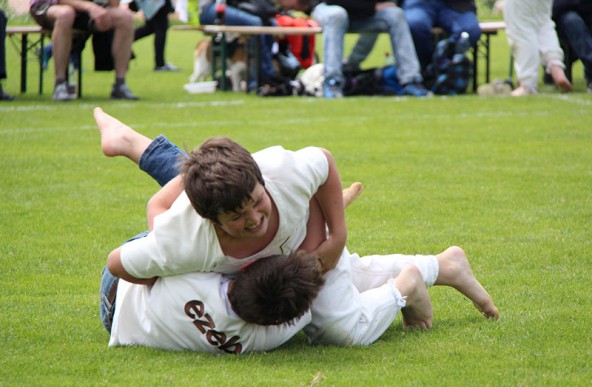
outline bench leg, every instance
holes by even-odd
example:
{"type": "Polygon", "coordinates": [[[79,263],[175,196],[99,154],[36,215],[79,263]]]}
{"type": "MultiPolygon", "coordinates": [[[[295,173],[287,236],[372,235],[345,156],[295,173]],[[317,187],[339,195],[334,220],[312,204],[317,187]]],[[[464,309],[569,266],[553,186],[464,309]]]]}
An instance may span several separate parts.
{"type": "Polygon", "coordinates": [[[82,61],[82,51],[78,51],[77,53],[78,59],[78,68],[77,87],[78,85],[77,95],[79,99],[82,98],[82,68],[83,70],[82,61]]]}
{"type": "Polygon", "coordinates": [[[40,45],[39,66],[39,95],[43,95],[43,79],[44,75],[43,66],[44,44],[44,36],[45,35],[41,34],[40,41],[40,45]]]}
{"type": "Polygon", "coordinates": [[[28,34],[24,33],[21,37],[21,81],[20,89],[21,93],[26,93],[27,85],[27,63],[28,41],[28,34]]]}
{"type": "Polygon", "coordinates": [[[473,68],[472,81],[472,85],[473,93],[477,93],[478,83],[478,66],[479,46],[480,42],[478,42],[472,47],[473,55],[473,68]]]}
{"type": "Polygon", "coordinates": [[[485,84],[490,82],[490,36],[488,33],[486,36],[486,49],[485,53],[486,69],[486,80],[485,84]]]}
{"type": "Polygon", "coordinates": [[[212,37],[211,51],[210,55],[211,61],[211,71],[212,79],[215,80],[217,71],[217,57],[220,61],[220,69],[221,73],[219,86],[219,90],[226,91],[228,90],[228,85],[226,80],[227,62],[227,53],[228,47],[225,33],[218,33],[212,37]]]}
{"type": "Polygon", "coordinates": [[[490,39],[491,33],[484,33],[484,37],[481,38],[473,47],[473,92],[477,92],[478,84],[478,58],[482,48],[483,57],[485,61],[485,83],[489,83],[491,74],[490,63],[490,39]]]}

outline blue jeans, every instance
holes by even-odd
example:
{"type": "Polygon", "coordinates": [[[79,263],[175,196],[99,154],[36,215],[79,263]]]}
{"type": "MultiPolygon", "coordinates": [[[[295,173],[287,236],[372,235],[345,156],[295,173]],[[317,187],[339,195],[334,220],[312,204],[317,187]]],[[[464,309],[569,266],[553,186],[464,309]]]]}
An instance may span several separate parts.
{"type": "Polygon", "coordinates": [[[592,13],[588,14],[580,14],[571,10],[559,16],[555,21],[559,37],[567,41],[575,54],[582,62],[584,66],[585,77],[588,84],[592,84],[592,13]]]}
{"type": "MultiPolygon", "coordinates": [[[[106,330],[111,333],[112,322],[115,310],[115,305],[116,295],[119,278],[111,274],[106,267],[103,269],[100,287],[100,300],[99,311],[101,320],[106,330]]],[[[147,231],[141,233],[130,239],[126,243],[133,240],[144,237],[149,233],[147,231]]]]}
{"type": "Polygon", "coordinates": [[[320,3],[313,9],[312,16],[323,28],[323,58],[325,83],[335,80],[338,85],[344,85],[342,69],[345,33],[362,33],[358,41],[361,46],[356,46],[350,58],[350,63],[357,66],[370,52],[374,44],[378,32],[389,32],[393,53],[397,66],[397,75],[401,84],[422,81],[419,64],[408,25],[401,9],[397,7],[388,7],[376,13],[372,17],[362,18],[350,18],[345,9],[339,6],[320,3]]]}
{"type": "MultiPolygon", "coordinates": [[[[263,81],[270,79],[275,76],[275,70],[272,61],[272,51],[275,40],[272,35],[261,35],[260,40],[261,48],[260,52],[261,56],[261,75],[263,81]]],[[[226,6],[225,25],[252,26],[263,26],[263,22],[261,18],[247,12],[231,6],[226,6]]],[[[200,23],[203,25],[215,23],[215,4],[211,3],[203,7],[200,12],[200,23]]],[[[271,26],[276,26],[275,18],[268,21],[271,26]]]]}
{"type": "Polygon", "coordinates": [[[480,38],[481,32],[477,15],[473,12],[467,12],[461,13],[453,10],[442,0],[405,0],[403,7],[404,13],[410,28],[418,58],[423,70],[429,64],[432,58],[434,46],[432,32],[432,28],[436,26],[441,27],[448,35],[458,35],[462,32],[468,32],[471,46],[474,46],[480,38]]]}
{"type": "MultiPolygon", "coordinates": [[[[179,174],[179,162],[182,158],[187,157],[186,153],[172,143],[164,136],[162,135],[156,137],[142,155],[139,164],[140,169],[144,171],[158,182],[162,186],[179,174]]],[[[118,278],[112,275],[105,266],[103,270],[100,288],[100,302],[99,309],[101,321],[108,332],[110,333],[115,309],[115,298],[114,296],[118,282],[118,278]]],[[[149,233],[145,231],[128,240],[127,242],[144,237],[149,233]]]]}

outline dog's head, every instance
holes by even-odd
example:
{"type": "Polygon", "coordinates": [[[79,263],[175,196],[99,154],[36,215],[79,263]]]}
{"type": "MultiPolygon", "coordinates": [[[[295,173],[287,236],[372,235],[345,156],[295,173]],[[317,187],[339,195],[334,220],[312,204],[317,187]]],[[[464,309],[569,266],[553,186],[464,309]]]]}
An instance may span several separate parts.
{"type": "Polygon", "coordinates": [[[324,80],[323,69],[324,71],[323,64],[319,63],[312,66],[305,70],[299,77],[299,79],[304,86],[306,94],[311,96],[322,97],[323,95],[323,82],[324,80]]]}

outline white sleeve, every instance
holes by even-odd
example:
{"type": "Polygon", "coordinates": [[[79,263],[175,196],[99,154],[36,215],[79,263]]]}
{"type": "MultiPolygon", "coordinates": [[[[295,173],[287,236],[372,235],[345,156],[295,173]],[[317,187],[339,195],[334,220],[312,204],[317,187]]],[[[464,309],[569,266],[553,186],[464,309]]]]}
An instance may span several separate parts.
{"type": "Polygon", "coordinates": [[[307,311],[301,318],[293,320],[288,324],[265,326],[253,325],[256,329],[252,332],[252,336],[255,340],[252,348],[248,348],[243,352],[264,351],[272,350],[280,346],[289,340],[311,322],[312,315],[310,311],[307,311]]]}
{"type": "Polygon", "coordinates": [[[198,215],[190,204],[186,194],[182,193],[169,210],[155,217],[154,229],[145,237],[123,244],[121,251],[121,262],[126,271],[131,275],[137,278],[151,278],[157,276],[167,276],[192,272],[212,271],[217,263],[223,256],[217,237],[211,223],[198,215]]]}

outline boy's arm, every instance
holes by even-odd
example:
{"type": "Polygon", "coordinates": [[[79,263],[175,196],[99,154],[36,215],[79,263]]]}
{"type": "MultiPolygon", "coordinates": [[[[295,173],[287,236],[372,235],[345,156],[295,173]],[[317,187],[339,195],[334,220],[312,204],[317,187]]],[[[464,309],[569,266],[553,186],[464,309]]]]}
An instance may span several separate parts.
{"type": "Polygon", "coordinates": [[[107,268],[111,274],[128,282],[137,284],[152,285],[156,282],[157,277],[149,278],[138,278],[134,277],[127,273],[121,262],[121,248],[119,247],[110,253],[107,259],[107,268]]]}
{"type": "Polygon", "coordinates": [[[314,196],[318,202],[322,213],[325,219],[328,230],[327,239],[320,244],[312,253],[318,255],[323,267],[324,272],[333,269],[337,264],[345,246],[347,235],[347,231],[345,219],[341,182],[334,158],[329,151],[322,149],[328,161],[329,167],[329,171],[327,179],[323,185],[321,185],[314,196]]]}
{"type": "Polygon", "coordinates": [[[309,217],[307,223],[306,236],[302,243],[298,249],[310,253],[316,250],[326,239],[326,223],[318,202],[315,196],[309,201],[309,217]]]}
{"type": "Polygon", "coordinates": [[[154,195],[152,196],[147,205],[147,215],[148,227],[150,231],[153,229],[154,222],[154,218],[158,215],[168,210],[183,191],[183,183],[180,175],[171,180],[154,195]]]}
{"type": "MultiPolygon", "coordinates": [[[[149,230],[152,231],[155,217],[169,209],[177,198],[183,192],[183,185],[181,176],[177,176],[164,186],[154,195],[149,199],[147,206],[147,217],[149,230]]],[[[137,278],[129,274],[125,269],[121,261],[121,246],[112,251],[107,258],[107,268],[111,274],[128,282],[138,284],[153,285],[158,277],[148,278],[137,278]]]]}

